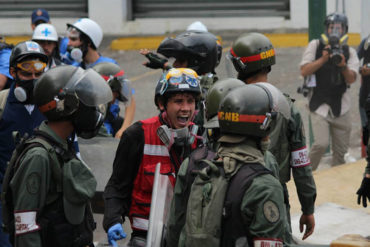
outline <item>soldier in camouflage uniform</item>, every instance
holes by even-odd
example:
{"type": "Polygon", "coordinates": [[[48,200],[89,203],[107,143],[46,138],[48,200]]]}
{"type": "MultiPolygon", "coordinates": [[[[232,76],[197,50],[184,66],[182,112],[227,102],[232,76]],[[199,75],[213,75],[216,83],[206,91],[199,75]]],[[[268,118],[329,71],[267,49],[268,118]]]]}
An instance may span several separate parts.
{"type": "MultiPolygon", "coordinates": [[[[35,132],[35,136],[26,141],[29,145],[18,156],[13,167],[17,168],[12,178],[11,175],[12,169],[7,170],[4,181],[9,181],[12,202],[8,201],[9,205],[13,205],[14,221],[9,225],[14,241],[14,246],[35,247],[53,246],[58,247],[73,246],[80,247],[93,246],[93,231],[95,227],[90,206],[90,200],[94,195],[97,183],[90,169],[80,160],[76,156],[69,137],[74,130],[81,137],[87,139],[95,136],[103,122],[105,113],[100,106],[108,103],[112,98],[111,90],[99,74],[91,69],[86,70],[67,65],[69,66],[59,66],[48,71],[37,80],[34,91],[35,103],[48,120],[43,122],[35,132]]],[[[2,201],[8,198],[2,191],[2,201]]]]}
{"type": "MultiPolygon", "coordinates": [[[[186,212],[186,222],[181,233],[178,246],[205,247],[214,245],[217,240],[217,246],[283,246],[283,243],[290,243],[290,235],[286,233],[288,224],[285,211],[283,189],[278,180],[264,166],[264,153],[260,142],[267,137],[274,124],[274,117],[277,113],[273,108],[273,101],[270,90],[262,85],[244,85],[233,89],[222,99],[218,112],[218,118],[220,129],[219,145],[216,157],[213,161],[213,165],[218,167],[225,172],[224,176],[229,180],[225,196],[225,201],[221,201],[222,205],[219,214],[208,214],[205,210],[204,217],[200,221],[193,217],[197,214],[193,204],[200,201],[203,205],[211,210],[206,204],[211,203],[203,193],[203,198],[195,198],[194,187],[202,177],[207,176],[210,167],[201,170],[196,177],[191,189],[186,212]],[[249,168],[257,172],[259,168],[267,172],[250,175],[247,179],[251,182],[246,186],[238,181],[239,175],[245,173],[249,168]],[[217,220],[222,218],[220,227],[209,233],[201,235],[216,224],[217,220]]],[[[177,183],[175,189],[175,199],[181,188],[177,183]]],[[[187,169],[182,166],[179,175],[187,169]]],[[[202,189],[206,189],[207,185],[202,189]]]]}
{"type": "MultiPolygon", "coordinates": [[[[190,157],[184,160],[180,167],[175,187],[175,191],[171,206],[169,220],[167,225],[168,229],[166,239],[168,246],[178,246],[180,232],[185,223],[185,213],[187,209],[187,204],[189,197],[191,186],[195,178],[194,172],[203,169],[205,164],[200,161],[204,159],[212,160],[216,155],[216,152],[219,146],[218,140],[220,136],[220,131],[217,113],[220,103],[227,93],[237,87],[241,87],[245,84],[237,79],[229,78],[227,79],[219,80],[211,87],[207,95],[206,101],[206,112],[205,110],[206,121],[205,125],[207,136],[207,144],[199,147],[191,153],[190,157]]],[[[273,175],[277,178],[279,178],[279,166],[274,156],[267,149],[269,144],[268,139],[262,139],[260,145],[264,158],[264,165],[272,171],[273,175]]],[[[275,93],[280,91],[270,84],[264,83],[258,83],[277,97],[274,100],[280,109],[285,109],[284,114],[290,115],[290,111],[289,106],[281,92],[281,98],[283,98],[284,102],[278,102],[278,95],[275,93]]]]}
{"type": "MultiPolygon", "coordinates": [[[[362,200],[362,203],[363,207],[367,207],[367,201],[370,201],[370,142],[367,142],[367,155],[366,159],[367,161],[367,165],[365,169],[365,173],[360,187],[357,192],[358,196],[358,204],[360,205],[362,200]]],[[[370,97],[368,96],[366,100],[365,106],[366,116],[367,114],[367,119],[370,119],[370,97]]],[[[368,120],[368,129],[370,124],[368,120]]]]}
{"type": "MultiPolygon", "coordinates": [[[[300,230],[303,231],[303,226],[306,225],[306,229],[303,238],[304,239],[308,237],[313,233],[315,224],[314,215],[314,204],[316,197],[316,186],[312,174],[312,170],[308,156],[302,118],[298,110],[293,104],[294,100],[287,95],[286,96],[291,107],[291,118],[287,120],[278,116],[277,119],[276,128],[272,130],[270,137],[271,141],[270,150],[275,156],[280,166],[280,181],[283,186],[288,217],[290,223],[290,209],[288,191],[286,185],[290,178],[292,172],[301,206],[302,212],[303,213],[300,219],[300,230]]],[[[259,82],[267,82],[268,73],[271,71],[271,66],[275,64],[275,51],[269,39],[265,36],[259,33],[246,33],[238,37],[233,44],[228,55],[238,73],[238,78],[248,84],[259,82]]]]}

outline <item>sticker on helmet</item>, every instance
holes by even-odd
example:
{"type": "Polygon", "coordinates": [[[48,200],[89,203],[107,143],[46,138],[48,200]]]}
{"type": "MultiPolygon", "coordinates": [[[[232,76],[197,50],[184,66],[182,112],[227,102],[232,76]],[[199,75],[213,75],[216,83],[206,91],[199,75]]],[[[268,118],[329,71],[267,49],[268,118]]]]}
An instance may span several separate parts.
{"type": "Polygon", "coordinates": [[[278,221],[280,217],[279,209],[278,208],[276,204],[272,201],[266,201],[263,205],[263,212],[265,217],[269,222],[274,223],[278,221]]]}
{"type": "Polygon", "coordinates": [[[189,85],[187,84],[179,84],[178,86],[180,89],[189,88],[189,85]]]}
{"type": "Polygon", "coordinates": [[[38,44],[36,42],[30,41],[26,41],[27,52],[28,51],[35,51],[40,52],[40,48],[38,44]]]}
{"type": "Polygon", "coordinates": [[[46,37],[47,37],[51,34],[53,33],[49,30],[47,29],[49,28],[46,28],[42,31],[40,32],[46,37]]]}

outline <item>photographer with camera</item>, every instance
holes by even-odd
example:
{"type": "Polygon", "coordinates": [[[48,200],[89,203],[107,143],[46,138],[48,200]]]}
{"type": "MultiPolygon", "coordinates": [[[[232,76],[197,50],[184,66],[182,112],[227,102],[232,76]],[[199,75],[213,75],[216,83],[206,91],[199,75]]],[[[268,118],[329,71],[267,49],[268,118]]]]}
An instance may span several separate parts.
{"type": "Polygon", "coordinates": [[[312,87],[312,89],[308,96],[310,113],[314,137],[314,142],[309,155],[313,170],[317,169],[321,159],[329,144],[330,135],[331,135],[333,155],[332,164],[336,165],[345,163],[344,156],[348,149],[351,127],[350,110],[350,98],[348,90],[350,84],[355,82],[359,65],[359,61],[355,50],[346,44],[347,39],[348,23],[347,18],[344,14],[338,13],[332,13],[326,17],[325,23],[325,33],[321,35],[321,39],[312,40],[308,45],[304,53],[300,65],[301,75],[310,77],[309,82],[312,87]]]}

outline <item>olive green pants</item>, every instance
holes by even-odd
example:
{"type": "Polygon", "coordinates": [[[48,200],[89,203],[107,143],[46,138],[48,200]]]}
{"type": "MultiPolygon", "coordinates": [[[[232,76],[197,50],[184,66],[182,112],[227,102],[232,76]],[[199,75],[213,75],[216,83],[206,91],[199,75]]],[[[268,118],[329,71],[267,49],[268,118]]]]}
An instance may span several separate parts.
{"type": "Polygon", "coordinates": [[[333,155],[332,164],[336,165],[345,163],[344,155],[348,151],[350,136],[351,126],[350,111],[338,117],[334,117],[329,114],[325,118],[315,113],[310,112],[312,122],[312,126],[314,138],[314,142],[311,148],[309,155],[311,161],[312,169],[316,170],[319,164],[322,157],[326,151],[329,144],[330,136],[331,138],[332,147],[333,155]]]}

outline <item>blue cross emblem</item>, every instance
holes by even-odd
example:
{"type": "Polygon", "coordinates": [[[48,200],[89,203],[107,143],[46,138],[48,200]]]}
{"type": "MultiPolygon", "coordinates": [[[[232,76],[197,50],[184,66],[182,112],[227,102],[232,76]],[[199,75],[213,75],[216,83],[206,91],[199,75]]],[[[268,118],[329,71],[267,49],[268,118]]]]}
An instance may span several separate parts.
{"type": "Polygon", "coordinates": [[[44,31],[40,32],[45,35],[46,38],[50,33],[51,35],[51,32],[47,29],[49,28],[45,28],[44,31]]]}

